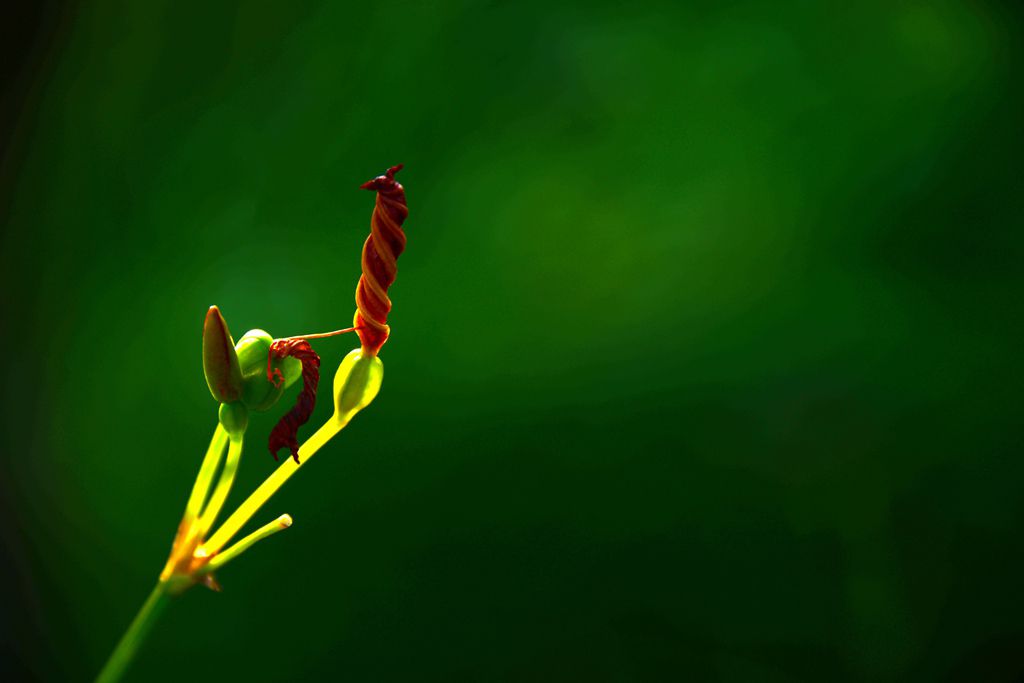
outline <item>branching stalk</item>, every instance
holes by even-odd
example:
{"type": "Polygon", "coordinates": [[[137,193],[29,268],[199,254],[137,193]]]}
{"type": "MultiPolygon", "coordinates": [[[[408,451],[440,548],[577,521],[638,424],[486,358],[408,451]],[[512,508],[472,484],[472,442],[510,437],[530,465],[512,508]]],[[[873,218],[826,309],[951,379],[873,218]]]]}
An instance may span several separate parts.
{"type": "Polygon", "coordinates": [[[331,418],[302,445],[299,451],[299,462],[289,459],[284,460],[273,473],[269,476],[199,549],[208,555],[216,555],[238,532],[276,491],[325,444],[347,424],[331,418]]]}
{"type": "Polygon", "coordinates": [[[213,525],[227,498],[233,484],[241,457],[244,435],[240,434],[230,436],[228,453],[219,480],[209,501],[201,515],[198,524],[198,536],[203,538],[213,525]]]}
{"type": "MultiPolygon", "coordinates": [[[[237,557],[257,542],[291,526],[293,521],[290,515],[285,514],[245,537],[226,550],[214,556],[200,572],[205,573],[215,571],[237,557]]],[[[204,549],[200,548],[197,552],[201,553],[204,549]]]]}
{"type": "Polygon", "coordinates": [[[228,440],[228,432],[218,423],[209,447],[205,455],[186,507],[185,518],[189,522],[197,518],[209,491],[215,473],[225,446],[228,440]]]}

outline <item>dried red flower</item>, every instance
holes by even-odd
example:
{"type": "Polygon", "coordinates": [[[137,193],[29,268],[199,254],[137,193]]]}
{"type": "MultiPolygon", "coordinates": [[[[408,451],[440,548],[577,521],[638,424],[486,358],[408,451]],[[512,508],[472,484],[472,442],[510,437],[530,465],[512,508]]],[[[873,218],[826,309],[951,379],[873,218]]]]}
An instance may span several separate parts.
{"type": "Polygon", "coordinates": [[[287,447],[295,461],[299,463],[297,432],[300,427],[307,422],[315,406],[319,375],[320,357],[315,353],[307,340],[303,338],[276,339],[271,345],[268,357],[267,378],[274,386],[280,386],[284,379],[280,369],[271,369],[271,360],[295,357],[301,362],[303,386],[292,409],[280,419],[271,432],[268,444],[269,450],[277,461],[278,451],[283,447],[287,447]]]}
{"type": "Polygon", "coordinates": [[[323,334],[274,340],[270,347],[267,366],[267,380],[278,387],[285,380],[280,370],[271,367],[272,359],[296,358],[301,361],[303,386],[295,405],[274,427],[269,438],[268,447],[276,461],[279,449],[287,447],[295,461],[299,463],[297,431],[310,417],[315,406],[319,374],[320,359],[306,339],[327,336],[354,330],[359,334],[364,354],[374,357],[388,338],[390,329],[386,322],[392,304],[386,292],[397,274],[397,258],[405,248],[406,237],[401,227],[408,213],[404,189],[393,177],[403,166],[399,164],[388,169],[385,174],[363,184],[360,188],[376,191],[376,204],[371,220],[371,233],[365,242],[362,253],[362,274],[356,289],[357,309],[354,328],[323,334]]]}
{"type": "Polygon", "coordinates": [[[390,329],[386,322],[392,304],[386,292],[395,279],[397,269],[396,260],[406,246],[406,236],[401,227],[408,214],[408,209],[403,186],[393,176],[404,167],[400,164],[387,170],[385,174],[363,184],[361,188],[377,192],[375,208],[371,220],[371,233],[364,244],[362,255],[362,275],[357,286],[356,295],[357,312],[354,323],[359,334],[364,352],[371,356],[376,355],[389,336],[390,329]]]}

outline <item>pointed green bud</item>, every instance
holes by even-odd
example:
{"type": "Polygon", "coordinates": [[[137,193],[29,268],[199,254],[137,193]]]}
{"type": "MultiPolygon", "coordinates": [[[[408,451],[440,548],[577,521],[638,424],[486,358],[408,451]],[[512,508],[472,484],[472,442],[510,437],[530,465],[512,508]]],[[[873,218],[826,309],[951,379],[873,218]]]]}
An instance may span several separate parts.
{"type": "Polygon", "coordinates": [[[280,386],[276,386],[268,380],[267,372],[270,349],[273,339],[267,331],[256,329],[248,332],[241,338],[236,347],[242,375],[242,385],[241,400],[249,410],[258,411],[268,410],[279,400],[285,389],[301,377],[301,363],[298,359],[290,357],[283,359],[274,358],[270,365],[271,371],[278,368],[284,377],[284,381],[280,386]]]}
{"type": "Polygon", "coordinates": [[[242,395],[242,375],[233,340],[226,323],[217,306],[211,306],[205,318],[203,334],[203,364],[205,377],[213,398],[220,403],[237,401],[242,395]]]}
{"type": "Polygon", "coordinates": [[[346,423],[359,411],[369,405],[379,392],[383,377],[383,365],[378,355],[368,355],[360,348],[352,351],[344,358],[334,378],[335,413],[334,419],[346,423]]]}

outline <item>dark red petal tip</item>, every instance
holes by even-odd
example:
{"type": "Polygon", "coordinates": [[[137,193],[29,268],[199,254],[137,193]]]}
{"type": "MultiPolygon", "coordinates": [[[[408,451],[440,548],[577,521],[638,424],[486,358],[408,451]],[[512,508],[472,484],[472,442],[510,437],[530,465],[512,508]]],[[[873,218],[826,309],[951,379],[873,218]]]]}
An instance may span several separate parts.
{"type": "Polygon", "coordinates": [[[368,181],[360,186],[361,189],[380,192],[392,192],[402,187],[395,179],[394,175],[401,170],[405,166],[402,164],[398,164],[386,170],[386,173],[368,181]]]}

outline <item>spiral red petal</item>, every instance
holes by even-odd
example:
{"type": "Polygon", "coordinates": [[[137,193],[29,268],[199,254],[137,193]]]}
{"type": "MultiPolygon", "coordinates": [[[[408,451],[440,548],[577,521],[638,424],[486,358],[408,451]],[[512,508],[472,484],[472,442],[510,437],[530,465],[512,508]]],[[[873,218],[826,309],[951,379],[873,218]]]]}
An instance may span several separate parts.
{"type": "Polygon", "coordinates": [[[392,304],[386,292],[395,279],[397,270],[397,258],[405,248],[406,238],[402,225],[409,212],[403,187],[393,176],[402,168],[400,164],[391,168],[384,174],[362,185],[363,189],[376,191],[376,204],[371,220],[371,233],[364,245],[362,255],[362,274],[355,293],[357,308],[355,323],[364,351],[367,355],[375,355],[387,339],[390,331],[386,320],[392,304]]]}

